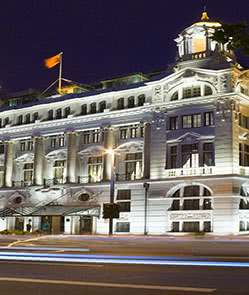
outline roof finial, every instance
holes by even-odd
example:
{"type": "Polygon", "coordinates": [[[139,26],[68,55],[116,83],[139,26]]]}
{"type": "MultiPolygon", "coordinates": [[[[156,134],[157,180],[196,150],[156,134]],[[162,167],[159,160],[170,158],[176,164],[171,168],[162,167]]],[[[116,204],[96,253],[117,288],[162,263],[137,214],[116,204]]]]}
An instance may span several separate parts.
{"type": "Polygon", "coordinates": [[[204,6],[204,11],[203,11],[201,19],[202,21],[209,20],[209,18],[206,11],[206,6],[204,6]]]}

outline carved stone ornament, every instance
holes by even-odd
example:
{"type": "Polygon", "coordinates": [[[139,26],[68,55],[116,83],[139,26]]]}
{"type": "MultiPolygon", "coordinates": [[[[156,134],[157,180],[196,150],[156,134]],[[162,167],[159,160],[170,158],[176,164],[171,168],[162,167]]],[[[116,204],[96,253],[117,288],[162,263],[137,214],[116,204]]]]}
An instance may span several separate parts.
{"type": "Polygon", "coordinates": [[[45,156],[48,161],[59,160],[66,160],[67,158],[67,150],[65,149],[59,149],[61,150],[57,150],[49,152],[46,156],[45,156]]]}
{"type": "Polygon", "coordinates": [[[93,156],[102,156],[104,153],[105,152],[104,147],[97,145],[96,146],[92,146],[87,148],[83,150],[78,153],[79,154],[81,158],[93,156]]]}
{"type": "Polygon", "coordinates": [[[159,85],[157,86],[155,86],[154,89],[154,95],[157,96],[161,96],[161,86],[159,85]]]}
{"type": "Polygon", "coordinates": [[[25,163],[29,163],[34,161],[34,153],[27,153],[17,158],[16,159],[17,164],[25,163]]]}
{"type": "Polygon", "coordinates": [[[136,140],[138,141],[134,141],[126,143],[125,143],[116,148],[115,151],[121,154],[124,153],[134,153],[143,152],[144,148],[144,142],[141,140],[136,140]]]}
{"type": "Polygon", "coordinates": [[[155,110],[152,115],[153,116],[152,119],[152,123],[155,123],[156,125],[156,129],[159,130],[160,130],[162,123],[165,122],[165,112],[164,110],[156,109],[155,110]]]}

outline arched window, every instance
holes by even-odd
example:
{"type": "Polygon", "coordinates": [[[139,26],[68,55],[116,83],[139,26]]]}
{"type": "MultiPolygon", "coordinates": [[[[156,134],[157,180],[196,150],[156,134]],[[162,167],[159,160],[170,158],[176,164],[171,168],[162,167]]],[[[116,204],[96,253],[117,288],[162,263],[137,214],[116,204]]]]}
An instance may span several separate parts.
{"type": "Polygon", "coordinates": [[[62,112],[61,108],[60,108],[56,110],[56,119],[61,119],[62,117],[62,112]]]}
{"type": "Polygon", "coordinates": [[[106,101],[103,101],[99,103],[99,112],[104,112],[104,109],[106,109],[106,101]]]}
{"type": "Polygon", "coordinates": [[[173,200],[171,206],[168,210],[208,210],[212,209],[212,203],[210,198],[206,198],[211,196],[211,195],[210,191],[206,188],[198,185],[189,185],[191,186],[186,186],[177,190],[172,196],[176,200],[173,200]],[[180,198],[183,198],[183,204],[180,208],[180,198]]]}
{"type": "Polygon", "coordinates": [[[53,110],[49,110],[48,113],[48,120],[53,120],[53,110]]]}
{"type": "Polygon", "coordinates": [[[33,114],[32,120],[33,124],[37,119],[38,121],[39,116],[38,112],[36,112],[33,114]]]}
{"type": "Polygon", "coordinates": [[[119,98],[117,102],[117,108],[118,110],[123,109],[124,109],[124,98],[122,97],[123,98],[119,98]]]}
{"type": "Polygon", "coordinates": [[[10,122],[9,117],[6,117],[4,120],[4,126],[8,125],[10,122]]]}
{"type": "Polygon", "coordinates": [[[82,106],[81,104],[81,115],[87,115],[87,104],[83,104],[82,106]]]}
{"type": "Polygon", "coordinates": [[[174,92],[171,98],[171,101],[175,101],[178,100],[178,91],[177,91],[175,92],[174,92]]]}
{"type": "Polygon", "coordinates": [[[96,113],[96,103],[91,103],[90,108],[90,113],[92,114],[96,113]]]}
{"type": "Polygon", "coordinates": [[[194,87],[189,87],[183,88],[183,99],[195,97],[197,97],[201,96],[201,90],[200,86],[192,86],[194,87]]]}
{"type": "Polygon", "coordinates": [[[69,114],[70,116],[71,111],[70,107],[66,107],[64,110],[64,117],[67,118],[68,116],[69,114]]]}
{"type": "Polygon", "coordinates": [[[205,85],[204,91],[204,95],[207,96],[208,95],[212,95],[212,90],[210,86],[205,85]]]}
{"type": "Polygon", "coordinates": [[[25,124],[29,124],[30,122],[30,114],[26,114],[25,117],[25,124]]]}
{"type": "Polygon", "coordinates": [[[142,94],[138,96],[138,106],[143,106],[143,105],[145,102],[145,96],[146,95],[142,94]]]}
{"type": "Polygon", "coordinates": [[[128,108],[132,108],[135,107],[135,100],[134,96],[132,96],[128,98],[128,108]]]}

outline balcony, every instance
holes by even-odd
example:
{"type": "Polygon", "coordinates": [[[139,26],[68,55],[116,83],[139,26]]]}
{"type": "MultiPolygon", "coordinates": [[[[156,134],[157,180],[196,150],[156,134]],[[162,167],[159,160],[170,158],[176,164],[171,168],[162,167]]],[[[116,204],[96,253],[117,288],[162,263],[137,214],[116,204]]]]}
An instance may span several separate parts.
{"type": "Polygon", "coordinates": [[[32,186],[33,184],[33,180],[27,181],[22,180],[20,181],[13,181],[12,184],[13,187],[19,187],[17,188],[32,186]]]}
{"type": "Polygon", "coordinates": [[[66,183],[66,179],[64,178],[54,178],[50,179],[44,179],[43,182],[44,186],[56,185],[60,184],[64,184],[66,183]]]}
{"type": "Polygon", "coordinates": [[[94,176],[88,175],[90,176],[78,176],[78,182],[79,184],[90,183],[97,183],[102,181],[103,179],[102,177],[98,176],[94,176]]]}
{"type": "Polygon", "coordinates": [[[199,167],[195,168],[187,168],[171,169],[167,169],[166,172],[166,176],[167,178],[174,177],[194,176],[200,176],[213,175],[217,174],[215,168],[216,167],[199,167]]]}
{"type": "Polygon", "coordinates": [[[116,173],[115,176],[115,181],[129,181],[143,179],[143,178],[139,172],[139,175],[133,174],[135,173],[120,174],[116,173]]]}

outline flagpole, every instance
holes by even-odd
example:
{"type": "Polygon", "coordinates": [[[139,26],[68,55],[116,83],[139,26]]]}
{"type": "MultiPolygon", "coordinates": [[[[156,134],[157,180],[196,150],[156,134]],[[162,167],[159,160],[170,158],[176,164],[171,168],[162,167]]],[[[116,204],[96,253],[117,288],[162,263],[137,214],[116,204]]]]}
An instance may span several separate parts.
{"type": "Polygon", "coordinates": [[[60,52],[60,60],[59,75],[59,92],[61,95],[61,88],[62,74],[62,56],[63,52],[60,52]]]}

